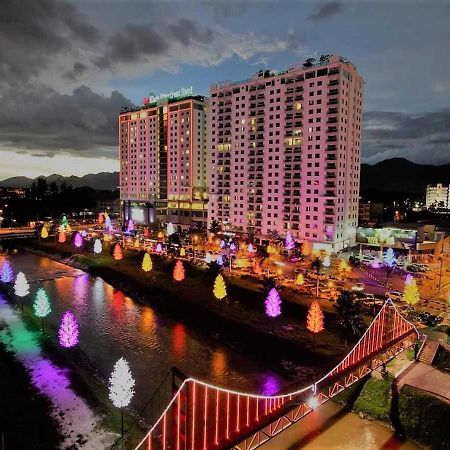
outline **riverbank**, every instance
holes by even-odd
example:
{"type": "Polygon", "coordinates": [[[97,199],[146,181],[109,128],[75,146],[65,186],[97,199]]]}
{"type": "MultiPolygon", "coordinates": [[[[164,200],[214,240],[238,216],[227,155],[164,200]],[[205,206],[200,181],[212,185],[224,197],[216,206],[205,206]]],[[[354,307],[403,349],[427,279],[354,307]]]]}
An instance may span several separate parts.
{"type": "Polygon", "coordinates": [[[315,353],[312,347],[312,337],[306,328],[307,306],[303,304],[284,301],[282,305],[282,317],[274,322],[275,333],[271,333],[272,323],[264,314],[264,297],[262,282],[259,290],[234,284],[232,279],[226,278],[228,296],[225,301],[219,302],[213,297],[212,290],[215,274],[193,267],[185,260],[186,279],[180,283],[174,282],[172,276],[174,262],[152,254],[153,270],[147,275],[141,270],[142,252],[124,251],[124,260],[117,262],[110,257],[111,249],[106,245],[101,256],[97,257],[86,251],[75,253],[69,244],[34,242],[25,249],[78,268],[100,277],[113,286],[143,304],[149,304],[156,309],[178,321],[185,323],[194,329],[213,337],[237,350],[285,372],[296,380],[308,378],[311,374],[328,370],[344,356],[349,348],[341,336],[336,314],[328,307],[325,311],[325,331],[317,335],[315,353]]]}

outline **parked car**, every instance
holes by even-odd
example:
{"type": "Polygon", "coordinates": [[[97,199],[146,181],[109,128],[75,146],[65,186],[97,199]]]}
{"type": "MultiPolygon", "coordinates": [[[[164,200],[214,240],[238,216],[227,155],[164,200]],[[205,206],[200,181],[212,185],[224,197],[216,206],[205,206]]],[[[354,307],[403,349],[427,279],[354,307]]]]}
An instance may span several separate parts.
{"type": "Polygon", "coordinates": [[[389,291],[385,293],[386,298],[390,298],[392,300],[397,301],[401,301],[403,296],[403,295],[401,292],[397,291],[389,291]]]}
{"type": "Polygon", "coordinates": [[[363,292],[365,287],[364,285],[365,284],[360,282],[358,283],[357,283],[351,287],[351,290],[355,292],[363,292]]]}

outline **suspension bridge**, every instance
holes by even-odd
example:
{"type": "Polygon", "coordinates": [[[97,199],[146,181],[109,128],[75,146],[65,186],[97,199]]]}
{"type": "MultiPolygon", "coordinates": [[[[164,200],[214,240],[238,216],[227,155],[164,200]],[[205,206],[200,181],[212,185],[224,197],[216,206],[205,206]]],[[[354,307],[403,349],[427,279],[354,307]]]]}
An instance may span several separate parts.
{"type": "Polygon", "coordinates": [[[134,450],[217,450],[221,449],[248,450],[256,449],[272,438],[303,418],[312,411],[374,370],[384,365],[397,355],[414,344],[419,337],[417,329],[398,312],[392,301],[388,299],[362,337],[340,363],[324,376],[310,385],[289,393],[270,396],[259,395],[222,388],[178,373],[172,378],[172,388],[173,396],[158,419],[134,450]]]}

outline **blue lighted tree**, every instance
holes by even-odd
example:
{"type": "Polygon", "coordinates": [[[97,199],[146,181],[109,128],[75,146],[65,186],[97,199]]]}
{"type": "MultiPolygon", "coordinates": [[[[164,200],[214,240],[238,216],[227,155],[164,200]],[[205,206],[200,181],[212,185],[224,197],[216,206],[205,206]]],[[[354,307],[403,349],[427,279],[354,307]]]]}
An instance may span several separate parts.
{"type": "Polygon", "coordinates": [[[384,263],[387,269],[386,284],[388,284],[388,281],[391,273],[396,263],[396,258],[394,252],[392,248],[388,248],[386,252],[384,253],[383,257],[384,263]]]}

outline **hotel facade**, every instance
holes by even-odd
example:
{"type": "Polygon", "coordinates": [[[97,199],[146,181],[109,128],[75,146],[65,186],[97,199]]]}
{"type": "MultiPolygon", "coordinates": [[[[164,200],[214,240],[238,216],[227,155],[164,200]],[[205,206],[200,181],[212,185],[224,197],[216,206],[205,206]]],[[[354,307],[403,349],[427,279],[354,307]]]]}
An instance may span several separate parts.
{"type": "Polygon", "coordinates": [[[143,108],[123,111],[119,116],[120,197],[122,204],[122,213],[124,220],[132,219],[138,223],[151,223],[157,220],[164,224],[170,222],[183,229],[192,228],[200,228],[206,226],[207,207],[206,143],[206,111],[207,101],[203,96],[190,96],[155,99],[145,99],[143,108]]]}
{"type": "Polygon", "coordinates": [[[339,56],[326,55],[316,64],[312,61],[279,73],[261,72],[249,80],[213,85],[210,89],[210,105],[208,115],[208,185],[209,189],[208,224],[217,222],[228,230],[253,235],[260,242],[287,235],[288,230],[297,242],[310,241],[314,248],[336,251],[355,244],[358,213],[363,87],[363,81],[353,64],[339,56]]]}

